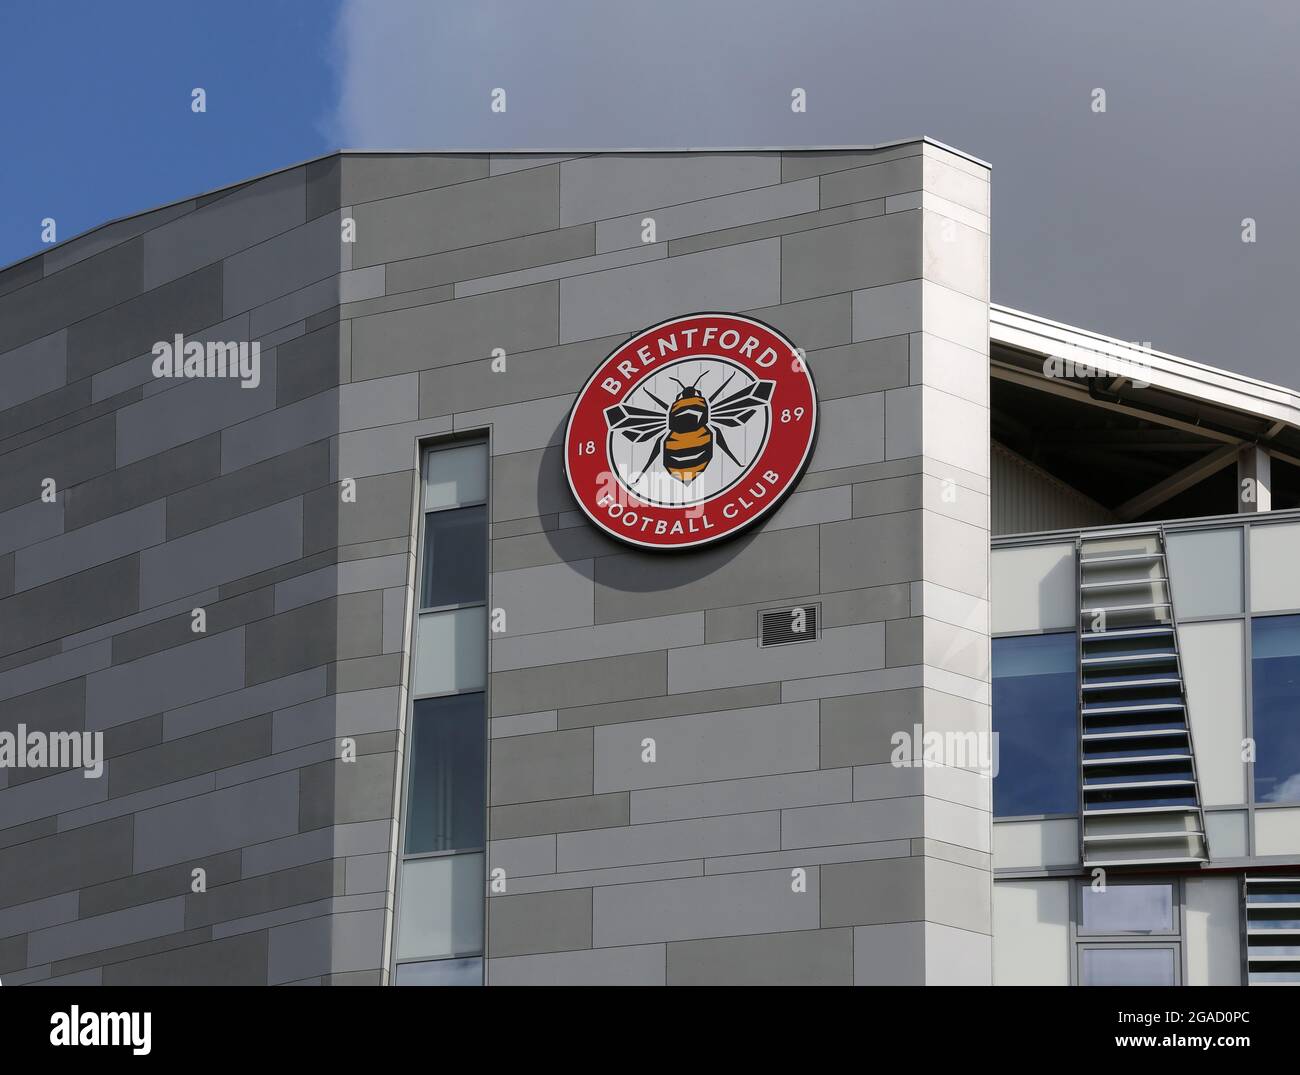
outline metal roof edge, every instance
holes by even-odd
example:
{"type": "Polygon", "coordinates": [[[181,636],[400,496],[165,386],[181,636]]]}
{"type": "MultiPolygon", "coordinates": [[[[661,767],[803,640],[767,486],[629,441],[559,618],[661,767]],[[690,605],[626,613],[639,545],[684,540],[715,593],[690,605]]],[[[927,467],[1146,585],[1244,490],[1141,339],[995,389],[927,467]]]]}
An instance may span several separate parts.
{"type": "Polygon", "coordinates": [[[1133,376],[1165,390],[1216,405],[1300,428],[1300,391],[1185,358],[1166,353],[997,304],[990,304],[990,340],[1047,357],[1086,362],[1115,374],[1133,376]]]}

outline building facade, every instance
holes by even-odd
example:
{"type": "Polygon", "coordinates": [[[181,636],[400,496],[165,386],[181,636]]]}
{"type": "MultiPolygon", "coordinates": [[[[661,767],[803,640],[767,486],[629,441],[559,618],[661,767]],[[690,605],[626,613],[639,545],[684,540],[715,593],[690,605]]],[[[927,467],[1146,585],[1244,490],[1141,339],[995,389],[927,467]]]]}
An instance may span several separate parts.
{"type": "MultiPolygon", "coordinates": [[[[1300,416],[1296,394],[1251,382],[1189,387],[1194,365],[990,306],[988,166],[923,139],[870,149],[649,154],[340,154],[109,225],[0,272],[0,722],[15,749],[0,771],[0,975],[5,983],[454,984],[974,984],[1093,981],[1260,981],[1292,977],[1300,803],[1294,615],[1300,612],[1290,462],[1300,416]],[[647,328],[704,311],[741,316],[785,339],[815,385],[815,445],[781,501],[727,541],[674,551],[641,547],[597,525],[572,481],[574,402],[608,356],[647,328]],[[1102,631],[1165,630],[1174,664],[1097,688],[1097,655],[1135,659],[1121,638],[1093,641],[1097,584],[1115,583],[1126,607],[1102,631]],[[1074,475],[1071,451],[1154,429],[1165,439],[1146,479],[1099,455],[1074,475]],[[1141,734],[1146,763],[1095,755],[1095,721],[1141,734]],[[1098,690],[1174,715],[1162,725],[1091,716],[1098,690]],[[1142,560],[1140,580],[1084,561],[1112,549],[1142,560]],[[1077,431],[1074,448],[1046,445],[1040,426],[1077,431]],[[100,762],[51,757],[59,735],[100,762]],[[1048,370],[1078,352],[1104,371],[1048,370]],[[1184,727],[1181,752],[1147,742],[1184,727]]],[[[745,460],[751,420],[799,422],[778,400],[704,436],[719,483],[745,460]]],[[[669,400],[662,434],[646,426],[646,472],[675,428],[669,400]]]]}
{"type": "Polygon", "coordinates": [[[1168,985],[1295,983],[1296,976],[1296,859],[1300,838],[1300,785],[1297,760],[1300,619],[1295,563],[1300,517],[1290,512],[1241,519],[1231,516],[1166,523],[1157,534],[1110,528],[994,540],[993,703],[1004,749],[994,792],[995,980],[1018,984],[1126,983],[1130,974],[1168,985]],[[1105,601],[1111,610],[1109,631],[1091,631],[1090,622],[1105,601]]]}

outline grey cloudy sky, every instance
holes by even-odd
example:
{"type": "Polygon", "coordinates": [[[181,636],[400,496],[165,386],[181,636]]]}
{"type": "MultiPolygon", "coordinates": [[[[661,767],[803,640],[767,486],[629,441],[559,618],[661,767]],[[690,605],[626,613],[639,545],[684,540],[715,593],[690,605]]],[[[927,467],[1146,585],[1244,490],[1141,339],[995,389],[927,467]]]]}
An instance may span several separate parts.
{"type": "Polygon", "coordinates": [[[993,301],[1273,381],[1300,387],[1300,214],[1300,149],[1295,138],[1300,106],[1300,5],[1290,0],[1041,0],[508,0],[344,0],[336,36],[341,93],[337,111],[321,120],[332,142],[351,148],[651,148],[872,144],[925,134],[982,158],[993,165],[993,301]],[[498,86],[508,91],[506,114],[489,112],[489,95],[498,86]],[[790,112],[790,89],[807,89],[808,112],[790,112]],[[1240,241],[1244,217],[1257,220],[1258,242],[1240,241]],[[1091,111],[1092,89],[1107,93],[1106,114],[1091,111]]]}

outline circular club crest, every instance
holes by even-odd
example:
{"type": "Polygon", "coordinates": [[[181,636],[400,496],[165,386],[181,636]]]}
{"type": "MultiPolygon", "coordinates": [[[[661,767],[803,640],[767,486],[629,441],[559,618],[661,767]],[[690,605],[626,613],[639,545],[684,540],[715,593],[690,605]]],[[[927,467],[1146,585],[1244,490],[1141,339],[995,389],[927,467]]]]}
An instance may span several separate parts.
{"type": "Polygon", "coordinates": [[[809,462],[816,434],[817,406],[812,377],[794,345],[776,330],[752,318],[724,313],[699,313],[669,320],[639,333],[613,351],[595,371],[578,396],[567,422],[564,465],[571,491],[590,520],[611,536],[643,548],[672,550],[699,547],[734,535],[769,513],[791,489],[809,462]]]}

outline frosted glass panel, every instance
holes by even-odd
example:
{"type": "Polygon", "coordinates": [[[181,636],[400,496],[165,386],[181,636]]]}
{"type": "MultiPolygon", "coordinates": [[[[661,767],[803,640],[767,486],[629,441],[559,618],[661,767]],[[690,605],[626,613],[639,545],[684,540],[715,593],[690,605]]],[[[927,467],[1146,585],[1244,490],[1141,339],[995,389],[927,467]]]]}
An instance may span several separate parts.
{"type": "Polygon", "coordinates": [[[398,932],[398,959],[429,958],[474,953],[482,949],[484,888],[484,856],[480,853],[407,861],[402,864],[398,932]]]}
{"type": "Polygon", "coordinates": [[[1211,859],[1217,860],[1246,857],[1248,853],[1247,834],[1247,816],[1245,811],[1215,811],[1205,814],[1206,829],[1211,859]]]}
{"type": "Polygon", "coordinates": [[[1251,554],[1250,576],[1251,607],[1254,612],[1300,609],[1300,571],[1296,571],[1296,551],[1300,546],[1300,524],[1276,524],[1272,525],[1255,525],[1250,528],[1251,554]]]}
{"type": "Polygon", "coordinates": [[[1102,892],[1087,884],[1080,886],[1082,914],[1081,930],[1093,933],[1168,933],[1174,929],[1173,900],[1173,887],[1169,884],[1110,884],[1102,892]]]}
{"type": "Polygon", "coordinates": [[[1244,736],[1245,676],[1244,634],[1241,620],[1179,625],[1179,638],[1201,791],[1205,805],[1237,805],[1245,802],[1247,769],[1241,758],[1241,741],[1244,736]]]}
{"type": "Polygon", "coordinates": [[[996,868],[1012,868],[1035,869],[1058,865],[1073,865],[1079,862],[1079,845],[1078,822],[1072,819],[1055,819],[1043,821],[1007,822],[995,821],[993,828],[994,864],[996,868]]]}
{"type": "Polygon", "coordinates": [[[1072,544],[996,549],[991,553],[992,631],[996,633],[1027,632],[1075,627],[1076,582],[1074,548],[1072,544]]]}
{"type": "Polygon", "coordinates": [[[1256,844],[1255,851],[1257,855],[1291,855],[1300,854],[1300,808],[1264,809],[1255,811],[1255,830],[1256,844]]]}
{"type": "Polygon", "coordinates": [[[483,970],[483,961],[481,957],[461,959],[446,959],[426,962],[398,964],[395,974],[395,984],[415,986],[477,986],[482,984],[483,970]]]}
{"type": "Polygon", "coordinates": [[[1172,948],[1096,948],[1081,951],[1081,984],[1087,986],[1124,985],[1175,985],[1174,961],[1175,953],[1172,948]]]}
{"type": "Polygon", "coordinates": [[[486,500],[488,452],[485,444],[477,444],[433,451],[425,455],[424,472],[424,511],[479,502],[486,500]]]}
{"type": "Polygon", "coordinates": [[[1170,534],[1168,538],[1168,557],[1177,615],[1181,619],[1214,615],[1236,614],[1242,612],[1242,531],[1238,528],[1220,530],[1170,534]]]}
{"type": "Polygon", "coordinates": [[[417,627],[415,689],[417,696],[461,690],[481,689],[484,685],[486,670],[486,609],[481,607],[420,615],[417,627]]]}

